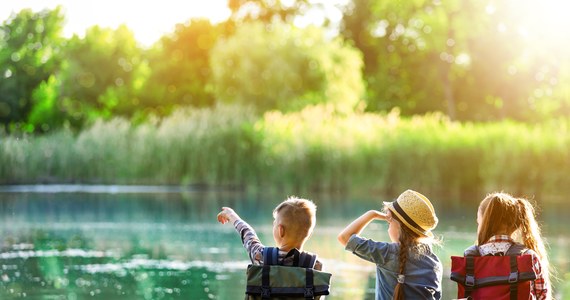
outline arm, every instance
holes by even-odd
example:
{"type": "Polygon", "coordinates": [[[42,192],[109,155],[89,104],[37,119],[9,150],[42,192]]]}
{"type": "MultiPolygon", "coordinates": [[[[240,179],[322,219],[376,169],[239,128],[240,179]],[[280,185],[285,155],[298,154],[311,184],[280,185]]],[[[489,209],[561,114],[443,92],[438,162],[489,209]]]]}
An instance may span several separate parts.
{"type": "Polygon", "coordinates": [[[235,228],[239,234],[241,238],[243,245],[248,253],[249,256],[252,263],[257,263],[261,264],[263,256],[262,253],[264,246],[260,241],[258,237],[252,227],[239,217],[239,215],[232,209],[228,207],[223,207],[221,212],[217,216],[218,221],[223,224],[230,222],[235,228]]]}
{"type": "Polygon", "coordinates": [[[533,283],[534,294],[538,300],[543,300],[548,298],[549,291],[548,290],[549,286],[545,280],[540,260],[537,255],[533,253],[532,255],[533,261],[533,269],[537,275],[537,276],[533,283]]]}
{"type": "Polygon", "coordinates": [[[386,220],[387,216],[385,214],[375,210],[370,210],[362,215],[351,223],[339,234],[337,238],[340,243],[344,246],[346,246],[350,238],[354,234],[358,234],[372,221],[376,219],[379,220],[386,220]]]}
{"type": "Polygon", "coordinates": [[[217,219],[219,223],[225,224],[229,222],[233,225],[237,220],[241,220],[241,219],[237,213],[232,209],[228,207],[222,207],[222,211],[217,215],[217,219]]]}

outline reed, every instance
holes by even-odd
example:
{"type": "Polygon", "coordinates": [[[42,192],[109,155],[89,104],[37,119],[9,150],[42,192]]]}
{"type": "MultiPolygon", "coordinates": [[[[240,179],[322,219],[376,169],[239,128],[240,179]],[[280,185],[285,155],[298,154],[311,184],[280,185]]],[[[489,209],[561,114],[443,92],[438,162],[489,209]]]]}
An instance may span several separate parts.
{"type": "Polygon", "coordinates": [[[507,121],[491,123],[454,123],[439,113],[408,118],[400,116],[397,110],[385,114],[369,113],[338,114],[328,106],[313,106],[294,113],[269,112],[259,117],[253,109],[237,106],[219,106],[211,109],[183,109],[166,118],[135,125],[124,119],[97,122],[82,132],[76,133],[65,130],[42,136],[1,136],[0,141],[0,184],[17,183],[68,182],[118,184],[205,184],[211,186],[237,185],[242,187],[280,189],[290,194],[310,191],[384,193],[392,196],[406,187],[459,199],[495,190],[505,190],[513,193],[539,196],[543,193],[563,193],[570,189],[570,147],[569,120],[558,120],[533,125],[507,121]]]}

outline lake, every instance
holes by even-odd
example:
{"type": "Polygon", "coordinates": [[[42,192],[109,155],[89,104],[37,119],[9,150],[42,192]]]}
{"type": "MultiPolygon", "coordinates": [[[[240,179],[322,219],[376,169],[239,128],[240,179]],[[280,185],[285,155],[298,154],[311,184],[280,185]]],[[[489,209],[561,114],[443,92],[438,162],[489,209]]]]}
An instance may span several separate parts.
{"type": "MultiPolygon", "coordinates": [[[[175,187],[82,186],[0,186],[0,299],[216,299],[243,299],[248,258],[233,227],[216,223],[216,214],[222,206],[230,206],[255,228],[264,244],[273,245],[271,230],[273,207],[286,198],[286,194],[274,196],[233,191],[206,192],[175,187]]],[[[336,240],[337,233],[353,219],[368,209],[378,209],[381,202],[394,199],[348,199],[338,196],[309,196],[318,206],[316,229],[305,250],[317,253],[326,270],[333,274],[333,285],[328,299],[374,299],[374,266],[359,259],[344,250],[336,240]]],[[[475,240],[475,207],[466,200],[453,207],[442,207],[435,197],[431,197],[441,221],[434,233],[443,240],[435,250],[444,264],[444,299],[453,299],[457,287],[449,280],[450,256],[459,254],[475,240]]],[[[551,262],[557,267],[559,278],[563,279],[568,271],[569,221],[570,206],[553,197],[541,210],[541,219],[550,247],[551,262]]],[[[377,240],[388,240],[386,223],[374,222],[362,234],[377,240]]],[[[570,294],[570,289],[557,281],[557,292],[559,300],[570,294]]]]}

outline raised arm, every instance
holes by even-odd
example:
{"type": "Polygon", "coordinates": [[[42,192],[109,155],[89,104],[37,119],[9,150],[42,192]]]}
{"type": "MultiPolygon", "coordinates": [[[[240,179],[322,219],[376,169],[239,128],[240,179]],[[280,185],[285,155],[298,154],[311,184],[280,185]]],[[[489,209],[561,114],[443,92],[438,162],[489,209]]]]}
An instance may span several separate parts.
{"type": "Polygon", "coordinates": [[[243,245],[248,253],[251,261],[255,264],[260,264],[262,261],[262,252],[264,245],[260,241],[257,235],[252,227],[248,223],[241,219],[237,213],[232,209],[228,207],[223,207],[221,212],[217,216],[218,221],[223,224],[230,222],[235,228],[241,238],[243,245]]]}
{"type": "Polygon", "coordinates": [[[237,214],[234,210],[228,207],[222,207],[222,211],[217,215],[217,219],[219,223],[225,224],[229,222],[233,225],[234,225],[235,221],[241,218],[237,214]]]}
{"type": "Polygon", "coordinates": [[[370,210],[365,213],[348,225],[345,229],[341,231],[337,238],[340,243],[344,246],[346,246],[350,238],[354,234],[358,234],[372,221],[376,219],[379,220],[386,220],[386,214],[383,213],[376,210],[370,210]]]}

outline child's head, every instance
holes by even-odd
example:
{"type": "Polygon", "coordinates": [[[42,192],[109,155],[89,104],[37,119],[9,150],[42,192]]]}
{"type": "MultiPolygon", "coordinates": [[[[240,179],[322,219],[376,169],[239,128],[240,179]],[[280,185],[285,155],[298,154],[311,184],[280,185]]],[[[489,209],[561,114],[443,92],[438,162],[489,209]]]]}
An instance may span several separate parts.
{"type": "Polygon", "coordinates": [[[478,231],[478,245],[486,243],[493,235],[511,235],[515,234],[521,237],[523,243],[533,250],[536,245],[536,239],[540,239],[540,230],[535,218],[535,210],[528,200],[521,198],[516,198],[509,194],[505,193],[492,193],[483,199],[479,206],[477,215],[478,231]]]}
{"type": "Polygon", "coordinates": [[[430,249],[433,241],[433,235],[431,231],[435,228],[438,222],[433,206],[427,197],[413,190],[407,190],[398,197],[396,201],[385,203],[384,209],[388,217],[389,227],[388,231],[391,241],[399,243],[400,248],[398,258],[399,264],[398,283],[394,290],[394,299],[400,300],[404,299],[403,284],[405,281],[405,266],[407,262],[409,249],[413,249],[415,253],[426,252],[430,249]]]}
{"type": "Polygon", "coordinates": [[[479,205],[477,216],[478,230],[477,244],[481,245],[487,242],[492,237],[496,235],[508,235],[522,243],[526,247],[536,252],[541,261],[546,286],[550,286],[549,273],[550,275],[549,263],[546,250],[535,215],[535,209],[529,201],[523,198],[516,198],[509,194],[500,192],[502,193],[492,193],[486,196],[479,205]]]}
{"type": "Polygon", "coordinates": [[[388,220],[390,224],[394,220],[399,223],[394,225],[400,228],[399,232],[394,229],[389,229],[390,236],[393,242],[399,240],[400,233],[405,231],[417,239],[433,238],[432,230],[436,227],[438,220],[434,210],[433,206],[427,197],[413,190],[407,190],[398,197],[396,201],[383,203],[385,204],[384,209],[388,215],[388,220]]]}
{"type": "Polygon", "coordinates": [[[316,221],[316,206],[312,201],[295,197],[290,197],[281,203],[274,209],[273,214],[274,218],[273,235],[276,243],[279,247],[283,243],[285,238],[290,242],[301,245],[306,241],[313,231],[316,221]]]}

